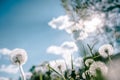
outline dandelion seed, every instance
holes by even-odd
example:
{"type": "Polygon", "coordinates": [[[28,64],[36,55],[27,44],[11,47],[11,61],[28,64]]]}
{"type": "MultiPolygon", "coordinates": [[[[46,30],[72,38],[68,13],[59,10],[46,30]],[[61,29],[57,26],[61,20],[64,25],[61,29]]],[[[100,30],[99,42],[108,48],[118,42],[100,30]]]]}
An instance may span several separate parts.
{"type": "Polygon", "coordinates": [[[89,69],[91,75],[96,76],[97,74],[96,75],[96,70],[100,70],[103,75],[106,75],[108,71],[108,67],[102,62],[99,61],[92,63],[89,69]]]}
{"type": "Polygon", "coordinates": [[[85,65],[88,67],[95,61],[92,59],[88,59],[85,61],[85,65]]]}
{"type": "Polygon", "coordinates": [[[11,53],[10,57],[13,64],[18,65],[22,65],[26,63],[27,59],[27,54],[25,50],[24,49],[20,49],[16,48],[18,49],[14,49],[11,53]]]}
{"type": "Polygon", "coordinates": [[[112,45],[108,44],[106,44],[102,46],[99,48],[99,54],[103,57],[105,58],[113,54],[114,51],[112,45]]]}

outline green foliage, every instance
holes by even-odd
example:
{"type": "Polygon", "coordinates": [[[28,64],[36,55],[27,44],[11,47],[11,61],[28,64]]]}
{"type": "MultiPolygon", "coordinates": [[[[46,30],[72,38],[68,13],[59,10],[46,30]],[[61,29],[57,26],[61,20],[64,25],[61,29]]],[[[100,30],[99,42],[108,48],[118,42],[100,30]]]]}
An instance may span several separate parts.
{"type": "MultiPolygon", "coordinates": [[[[57,71],[49,65],[48,66],[49,70],[44,73],[40,72],[36,72],[34,71],[35,67],[34,65],[30,70],[33,74],[30,80],[106,80],[105,77],[104,77],[99,69],[97,71],[96,69],[96,74],[98,75],[94,76],[89,74],[90,73],[85,74],[86,78],[87,79],[83,79],[82,74],[84,72],[90,69],[89,68],[89,67],[84,64],[84,67],[82,68],[77,69],[73,68],[74,69],[68,69],[65,71],[63,72],[65,73],[61,73],[57,71]],[[55,75],[52,75],[53,74],[55,75]]],[[[96,53],[91,56],[85,57],[83,62],[84,62],[88,59],[92,59],[96,61],[100,61],[105,62],[107,59],[102,58],[99,54],[98,52],[96,53]]]]}

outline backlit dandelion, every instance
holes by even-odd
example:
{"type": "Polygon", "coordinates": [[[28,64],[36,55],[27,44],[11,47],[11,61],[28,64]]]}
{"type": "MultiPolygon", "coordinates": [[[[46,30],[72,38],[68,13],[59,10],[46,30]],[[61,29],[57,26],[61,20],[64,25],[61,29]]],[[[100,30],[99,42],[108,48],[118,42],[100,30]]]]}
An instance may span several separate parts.
{"type": "Polygon", "coordinates": [[[88,67],[95,61],[92,59],[88,59],[85,61],[85,65],[88,67]]]}
{"type": "Polygon", "coordinates": [[[10,57],[13,64],[18,65],[22,65],[26,63],[27,59],[27,54],[25,50],[24,49],[20,49],[16,48],[18,49],[14,49],[11,53],[10,57]]]}
{"type": "Polygon", "coordinates": [[[55,69],[56,71],[61,73],[65,71],[67,68],[66,69],[66,64],[64,60],[60,59],[55,61],[50,61],[49,63],[51,67],[55,69]]]}
{"type": "Polygon", "coordinates": [[[23,80],[26,80],[23,68],[22,69],[22,65],[26,63],[27,59],[27,54],[25,50],[23,49],[22,49],[17,48],[13,50],[10,55],[10,58],[13,64],[20,66],[19,67],[20,72],[22,76],[23,80]]]}
{"type": "Polygon", "coordinates": [[[85,79],[86,79],[86,76],[90,75],[90,74],[89,70],[86,70],[86,71],[82,73],[82,78],[85,79]]]}
{"type": "Polygon", "coordinates": [[[86,72],[82,73],[82,78],[85,79],[86,79],[86,74],[84,73],[86,72]]]}
{"type": "Polygon", "coordinates": [[[107,66],[102,62],[98,61],[93,63],[92,63],[89,69],[91,75],[96,76],[97,75],[96,71],[98,70],[101,71],[102,74],[105,75],[107,74],[108,70],[107,66]]]}
{"type": "Polygon", "coordinates": [[[113,54],[114,50],[112,46],[113,45],[107,44],[104,45],[99,48],[99,54],[103,57],[105,58],[113,54]]]}

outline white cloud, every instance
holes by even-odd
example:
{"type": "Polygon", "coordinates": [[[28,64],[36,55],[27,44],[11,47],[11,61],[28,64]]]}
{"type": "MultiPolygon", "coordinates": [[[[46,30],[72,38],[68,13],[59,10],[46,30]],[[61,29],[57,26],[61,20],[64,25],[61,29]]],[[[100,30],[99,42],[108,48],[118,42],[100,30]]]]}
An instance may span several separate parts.
{"type": "MultiPolygon", "coordinates": [[[[6,66],[7,65],[3,65],[0,67],[0,71],[3,72],[9,73],[12,74],[16,74],[18,72],[19,68],[18,67],[14,65],[10,65],[6,66]]],[[[0,80],[1,80],[1,79],[0,78],[0,80]]]]}
{"type": "Polygon", "coordinates": [[[48,23],[52,28],[62,30],[66,30],[66,32],[71,33],[70,29],[72,26],[73,28],[74,22],[69,20],[71,19],[66,15],[62,16],[57,17],[59,18],[54,18],[53,20],[48,23]]]}
{"type": "Polygon", "coordinates": [[[77,29],[82,30],[88,33],[93,32],[95,32],[99,25],[99,27],[102,27],[104,24],[104,14],[102,13],[98,13],[100,14],[94,14],[89,17],[86,19],[85,20],[83,19],[78,20],[78,22],[72,21],[70,17],[67,15],[57,17],[59,18],[54,18],[48,23],[53,29],[64,30],[68,33],[72,33],[73,30],[77,29]]]}
{"type": "Polygon", "coordinates": [[[11,52],[12,51],[6,48],[2,48],[4,49],[0,49],[0,54],[7,55],[9,55],[11,52]]]}
{"type": "Polygon", "coordinates": [[[68,42],[67,40],[66,43],[65,41],[62,45],[58,46],[54,46],[56,45],[51,46],[47,49],[47,53],[50,53],[58,55],[71,54],[78,51],[78,49],[75,43],[71,41],[68,42]]]}
{"type": "Polygon", "coordinates": [[[0,80],[11,80],[8,78],[4,77],[0,77],[0,80]]]}
{"type": "MultiPolygon", "coordinates": [[[[17,73],[19,69],[18,68],[17,66],[13,65],[9,64],[11,65],[4,65],[4,64],[0,66],[0,72],[3,72],[13,74],[17,73]]],[[[10,54],[11,54],[11,50],[6,48],[2,48],[1,50],[0,48],[0,54],[5,55],[7,55],[8,59],[10,54]]],[[[4,80],[5,79],[0,79],[0,80],[4,80]]]]}
{"type": "Polygon", "coordinates": [[[88,33],[87,33],[84,31],[78,30],[74,30],[72,34],[72,36],[74,39],[75,40],[83,40],[87,38],[88,37],[88,33]]]}
{"type": "Polygon", "coordinates": [[[71,62],[71,55],[76,52],[78,51],[78,49],[75,43],[71,41],[68,42],[69,41],[64,42],[62,45],[58,46],[54,46],[54,45],[49,47],[47,50],[47,53],[49,53],[57,55],[61,55],[65,60],[67,65],[69,65],[71,62]]]}
{"type": "Polygon", "coordinates": [[[93,15],[92,15],[90,20],[88,20],[84,21],[84,23],[85,29],[84,27],[85,32],[91,33],[89,32],[95,32],[96,30],[97,28],[98,30],[98,25],[100,29],[104,24],[104,15],[100,15],[99,13],[99,15],[95,14],[93,15]]]}
{"type": "Polygon", "coordinates": [[[73,63],[75,67],[79,67],[79,68],[83,67],[83,58],[81,57],[79,57],[75,59],[73,63]]]}
{"type": "Polygon", "coordinates": [[[47,50],[47,53],[52,53],[58,55],[62,53],[61,47],[55,46],[54,45],[50,46],[47,50]]]}

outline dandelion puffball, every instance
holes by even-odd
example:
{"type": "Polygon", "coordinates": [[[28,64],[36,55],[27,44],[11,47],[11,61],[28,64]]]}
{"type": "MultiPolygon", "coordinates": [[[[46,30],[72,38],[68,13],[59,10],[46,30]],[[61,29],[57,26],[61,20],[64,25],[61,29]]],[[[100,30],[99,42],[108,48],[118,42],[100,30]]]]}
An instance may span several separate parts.
{"type": "Polygon", "coordinates": [[[82,78],[85,79],[86,79],[86,73],[84,73],[86,72],[82,73],[82,78]]]}
{"type": "Polygon", "coordinates": [[[89,70],[86,70],[86,71],[82,73],[82,78],[85,79],[86,79],[86,76],[90,75],[89,70]]]}
{"type": "Polygon", "coordinates": [[[23,49],[22,49],[17,48],[13,50],[10,55],[10,58],[13,64],[18,65],[22,65],[26,63],[27,59],[27,52],[23,49]]]}
{"type": "Polygon", "coordinates": [[[60,59],[57,60],[48,62],[50,63],[48,64],[58,72],[62,72],[60,71],[64,72],[67,68],[66,69],[66,64],[64,60],[60,59]]]}
{"type": "Polygon", "coordinates": [[[85,65],[88,67],[95,61],[92,59],[88,59],[85,61],[85,65]]]}
{"type": "Polygon", "coordinates": [[[105,58],[113,54],[114,50],[112,46],[113,45],[107,44],[104,45],[99,48],[99,54],[103,57],[105,58]]]}
{"type": "Polygon", "coordinates": [[[106,75],[108,72],[108,67],[102,62],[99,61],[92,63],[89,69],[90,74],[94,76],[98,75],[96,74],[96,70],[100,70],[103,75],[106,75]]]}

